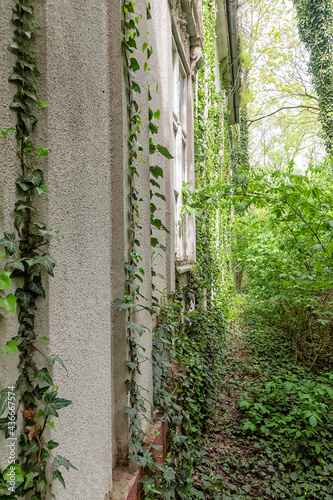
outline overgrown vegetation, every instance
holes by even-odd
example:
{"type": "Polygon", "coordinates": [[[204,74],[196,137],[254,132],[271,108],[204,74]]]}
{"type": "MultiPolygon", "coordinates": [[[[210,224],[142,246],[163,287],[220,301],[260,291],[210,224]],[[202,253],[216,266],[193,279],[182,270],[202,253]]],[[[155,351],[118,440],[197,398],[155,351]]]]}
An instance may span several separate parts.
{"type": "Polygon", "coordinates": [[[235,243],[234,250],[234,264],[237,271],[242,272],[246,280],[245,287],[251,300],[252,308],[273,327],[284,331],[294,353],[296,362],[301,357],[312,369],[316,363],[328,364],[332,363],[333,331],[332,273],[333,237],[331,171],[330,162],[322,165],[310,168],[305,175],[294,173],[292,164],[286,171],[269,171],[261,169],[239,173],[239,178],[243,185],[243,193],[234,197],[236,205],[243,215],[234,222],[235,243]]]}

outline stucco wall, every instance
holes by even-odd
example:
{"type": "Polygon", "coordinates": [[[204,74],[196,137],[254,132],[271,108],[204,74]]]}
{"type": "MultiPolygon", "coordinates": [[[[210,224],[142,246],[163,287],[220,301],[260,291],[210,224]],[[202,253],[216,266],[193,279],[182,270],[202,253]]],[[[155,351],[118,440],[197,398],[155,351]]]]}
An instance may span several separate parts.
{"type": "MultiPolygon", "coordinates": [[[[56,364],[53,370],[53,379],[59,387],[59,396],[73,400],[73,404],[59,412],[60,418],[55,420],[57,432],[51,437],[60,443],[59,454],[68,458],[79,470],[64,473],[67,489],[55,482],[53,492],[61,500],[104,500],[112,488],[112,467],[126,460],[128,437],[128,423],[125,411],[128,401],[125,385],[127,348],[125,323],[126,315],[115,308],[113,300],[123,296],[125,279],[123,263],[128,260],[129,241],[128,131],[126,79],[121,44],[122,0],[80,0],[79,4],[70,0],[50,0],[36,4],[36,17],[42,28],[37,36],[36,57],[40,75],[38,90],[40,98],[49,104],[48,110],[40,112],[36,140],[38,146],[48,147],[49,155],[43,166],[51,196],[38,202],[41,217],[51,229],[60,229],[60,241],[52,244],[51,251],[57,260],[54,278],[44,278],[47,300],[40,299],[37,320],[37,333],[50,339],[44,349],[45,355],[57,353],[67,365],[69,376],[56,364]]],[[[140,43],[147,40],[153,45],[154,53],[150,61],[150,72],[141,71],[138,81],[142,89],[139,99],[143,117],[148,115],[148,84],[153,97],[151,108],[161,110],[160,131],[153,139],[174,153],[172,103],[173,86],[172,65],[172,14],[169,0],[152,1],[152,21],[145,21],[146,1],[138,0],[136,9],[143,14],[140,43]]],[[[174,253],[173,172],[174,164],[158,153],[148,158],[148,121],[144,119],[139,142],[145,147],[137,186],[143,227],[140,250],[145,277],[141,291],[151,304],[150,192],[149,165],[158,164],[164,168],[164,178],[161,182],[161,191],[166,197],[166,204],[159,202],[161,218],[171,234],[159,232],[160,242],[168,248],[166,255],[161,249],[155,259],[156,271],[166,277],[155,282],[161,292],[169,292],[175,289],[174,253]]],[[[12,38],[11,16],[13,4],[11,0],[1,0],[0,5],[0,127],[15,124],[15,116],[8,108],[16,88],[7,82],[15,58],[6,49],[12,38]]],[[[0,138],[0,229],[12,232],[12,209],[17,198],[14,183],[19,171],[18,162],[8,143],[0,138]]],[[[17,377],[17,355],[10,356],[0,353],[0,388],[13,384],[17,377]]],[[[150,328],[141,339],[147,357],[151,358],[152,334],[152,317],[146,312],[137,314],[137,320],[150,328]]],[[[0,322],[1,345],[18,331],[15,316],[7,314],[0,322]]],[[[152,402],[152,369],[150,360],[141,365],[142,374],[137,381],[148,390],[143,395],[152,402]]],[[[0,466],[5,466],[6,454],[4,443],[0,441],[0,466]]],[[[188,150],[193,164],[192,132],[189,128],[188,150]]],[[[137,54],[143,64],[141,45],[137,54]]],[[[147,402],[147,416],[151,408],[147,402]]]]}

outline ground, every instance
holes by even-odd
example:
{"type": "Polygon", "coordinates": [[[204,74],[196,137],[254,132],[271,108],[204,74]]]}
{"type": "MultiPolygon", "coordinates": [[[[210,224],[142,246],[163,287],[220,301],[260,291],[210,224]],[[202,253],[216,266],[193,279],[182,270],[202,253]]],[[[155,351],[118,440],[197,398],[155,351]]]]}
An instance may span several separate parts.
{"type": "Polygon", "coordinates": [[[267,327],[258,326],[237,318],[230,322],[224,349],[219,358],[219,385],[214,411],[215,426],[209,428],[208,437],[204,445],[201,459],[197,466],[195,479],[208,499],[283,499],[308,500],[317,499],[333,500],[332,398],[333,394],[332,379],[325,369],[312,373],[304,366],[296,366],[286,344],[267,327]],[[318,417],[317,422],[308,420],[314,415],[318,417]],[[319,386],[323,394],[317,396],[319,386]],[[276,342],[282,342],[280,350],[276,342]]]}

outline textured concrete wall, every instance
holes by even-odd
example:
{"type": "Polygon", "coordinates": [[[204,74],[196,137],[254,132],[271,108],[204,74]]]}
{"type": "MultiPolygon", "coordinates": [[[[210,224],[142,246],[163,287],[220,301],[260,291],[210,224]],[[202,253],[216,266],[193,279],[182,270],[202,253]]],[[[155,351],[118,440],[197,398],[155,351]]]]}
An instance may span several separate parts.
{"type": "MultiPolygon", "coordinates": [[[[59,396],[73,400],[73,405],[60,411],[60,418],[56,420],[57,434],[51,437],[60,442],[59,453],[69,459],[79,470],[64,473],[68,489],[64,490],[59,482],[54,485],[54,493],[60,500],[105,500],[112,488],[112,466],[125,462],[128,443],[128,423],[125,408],[128,404],[128,396],[125,388],[127,347],[125,323],[127,319],[125,313],[117,311],[113,304],[114,299],[123,296],[125,279],[123,263],[128,259],[129,245],[128,131],[126,79],[121,44],[122,0],[82,0],[78,3],[71,0],[50,0],[36,4],[36,16],[42,28],[37,38],[37,64],[40,70],[39,96],[50,105],[46,112],[41,112],[35,144],[49,148],[49,158],[44,162],[45,182],[51,193],[50,198],[38,202],[41,217],[51,228],[60,230],[60,241],[52,244],[51,251],[57,259],[55,278],[45,279],[47,299],[39,301],[37,332],[50,338],[45,354],[57,353],[68,366],[69,377],[59,365],[53,368],[53,378],[59,389],[59,396]]],[[[161,110],[160,131],[153,139],[174,153],[173,116],[172,34],[174,29],[169,0],[152,2],[152,21],[141,20],[141,42],[149,40],[155,50],[150,62],[151,72],[140,72],[138,82],[143,90],[139,98],[143,118],[148,115],[147,89],[150,84],[153,98],[151,108],[161,110]]],[[[148,158],[148,122],[144,119],[139,141],[144,147],[140,178],[136,180],[143,226],[140,251],[146,276],[141,291],[151,304],[150,192],[149,165],[159,164],[165,170],[160,190],[166,197],[167,203],[158,202],[161,219],[170,230],[169,235],[159,230],[159,239],[169,250],[154,255],[155,269],[167,279],[155,281],[160,291],[169,292],[175,289],[174,248],[174,164],[158,153],[148,158]]],[[[7,82],[15,58],[6,49],[12,38],[11,14],[13,5],[11,0],[0,0],[0,127],[14,124],[15,115],[7,108],[16,89],[7,82]]],[[[17,195],[14,184],[19,168],[15,155],[5,141],[0,138],[0,229],[12,232],[12,209],[17,195]]],[[[15,382],[17,357],[8,357],[0,353],[0,388],[15,382]]],[[[152,336],[152,317],[142,312],[136,315],[139,322],[149,327],[141,341],[147,357],[151,358],[152,336]]],[[[151,362],[147,361],[141,365],[142,374],[137,381],[148,390],[144,395],[151,404],[153,395],[151,362]]],[[[1,345],[16,333],[17,327],[15,316],[6,315],[0,323],[1,345]]],[[[189,164],[193,165],[192,132],[189,127],[188,136],[189,164]]],[[[6,455],[2,441],[0,445],[0,466],[5,464],[6,455]]],[[[146,1],[138,0],[137,10],[145,15],[146,1]]],[[[142,66],[144,58],[140,47],[138,52],[142,66]]],[[[147,417],[152,410],[147,402],[147,417]]]]}
{"type": "MultiPolygon", "coordinates": [[[[54,484],[54,494],[63,500],[84,499],[104,500],[105,496],[111,489],[112,472],[111,321],[111,169],[110,136],[112,132],[112,119],[110,111],[109,2],[105,0],[96,3],[89,0],[81,0],[80,5],[70,0],[49,0],[46,4],[38,6],[37,17],[42,27],[36,43],[38,66],[41,72],[39,94],[49,105],[45,118],[41,118],[38,132],[49,151],[46,173],[46,183],[52,192],[47,205],[41,205],[41,216],[54,229],[60,229],[60,242],[53,245],[51,250],[57,259],[55,278],[46,281],[47,301],[39,301],[43,311],[37,318],[37,329],[50,337],[46,354],[57,353],[67,365],[69,374],[56,366],[53,371],[54,382],[59,386],[59,395],[72,400],[73,405],[59,412],[60,418],[56,420],[57,433],[52,437],[60,443],[59,453],[69,459],[80,470],[63,473],[68,486],[65,491],[59,481],[54,484]]],[[[14,121],[14,116],[6,110],[15,89],[6,83],[13,59],[6,49],[11,40],[10,20],[13,3],[8,0],[1,2],[0,11],[1,28],[0,37],[0,74],[1,126],[4,120],[14,121]]],[[[1,142],[2,195],[1,204],[5,209],[4,229],[12,231],[8,215],[13,206],[16,160],[9,164],[10,153],[1,142]]],[[[6,334],[12,336],[18,326],[7,328],[6,334]]],[[[6,383],[13,382],[8,375],[6,383]]]]}
{"type": "Polygon", "coordinates": [[[64,474],[68,484],[65,493],[60,484],[54,487],[54,494],[64,500],[77,498],[102,500],[111,489],[112,452],[111,433],[111,270],[110,265],[112,237],[111,232],[111,169],[110,136],[112,129],[109,94],[109,18],[108,1],[81,0],[79,5],[71,0],[49,0],[46,5],[46,78],[48,110],[48,145],[50,152],[48,168],[48,180],[52,194],[49,203],[50,225],[61,229],[61,242],[53,247],[58,263],[56,278],[49,281],[49,323],[50,351],[58,353],[68,365],[69,377],[57,367],[55,376],[62,395],[71,398],[74,404],[62,412],[57,426],[61,452],[77,466],[79,471],[64,474]]]}

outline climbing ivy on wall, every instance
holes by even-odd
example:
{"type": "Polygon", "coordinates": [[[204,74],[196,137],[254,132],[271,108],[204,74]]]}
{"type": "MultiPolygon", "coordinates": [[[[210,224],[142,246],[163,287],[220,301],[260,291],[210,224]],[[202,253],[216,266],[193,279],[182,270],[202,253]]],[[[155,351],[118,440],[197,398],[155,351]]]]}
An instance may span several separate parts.
{"type": "Polygon", "coordinates": [[[35,34],[40,27],[34,18],[34,8],[27,0],[19,0],[13,10],[12,22],[14,29],[10,51],[15,55],[15,64],[8,80],[15,86],[15,94],[9,107],[16,113],[17,119],[15,127],[1,129],[2,136],[10,142],[16,154],[16,160],[21,169],[20,175],[15,179],[16,164],[7,166],[13,173],[13,181],[16,185],[19,198],[14,205],[14,226],[12,232],[5,232],[0,242],[8,257],[1,279],[9,287],[9,278],[19,284],[14,294],[1,299],[0,306],[13,313],[16,300],[18,305],[18,331],[2,350],[12,356],[18,354],[18,379],[0,392],[0,416],[7,413],[0,421],[0,428],[4,433],[10,452],[8,466],[0,477],[0,493],[2,498],[15,499],[30,494],[31,500],[43,500],[50,491],[52,480],[59,480],[65,488],[65,483],[60,467],[76,469],[67,459],[51,451],[59,446],[50,436],[50,431],[55,430],[55,418],[59,416],[58,411],[72,403],[58,395],[58,389],[49,370],[56,362],[66,369],[64,363],[57,354],[45,355],[45,348],[48,338],[37,333],[35,326],[40,298],[45,297],[45,287],[46,275],[53,276],[56,260],[47,248],[52,239],[58,239],[58,231],[50,230],[39,217],[36,205],[38,196],[46,196],[50,194],[44,183],[43,169],[48,152],[44,147],[38,147],[34,141],[34,131],[38,122],[38,110],[48,107],[37,95],[38,72],[35,57],[35,34]],[[16,422],[22,413],[22,421],[16,422]],[[51,472],[46,472],[48,466],[51,472]]]}
{"type": "Polygon", "coordinates": [[[315,89],[319,99],[319,106],[320,110],[319,117],[322,127],[327,152],[332,154],[333,150],[333,45],[332,41],[333,17],[333,6],[331,0],[294,0],[294,5],[297,12],[299,33],[301,38],[310,54],[309,68],[313,78],[315,89]]]}
{"type": "Polygon", "coordinates": [[[217,92],[215,72],[216,63],[215,44],[215,31],[217,7],[215,2],[203,1],[203,20],[205,33],[204,44],[204,66],[199,70],[196,84],[197,88],[197,99],[195,105],[195,139],[196,191],[191,203],[201,206],[196,218],[197,226],[197,260],[203,285],[207,288],[207,300],[222,299],[223,307],[228,302],[228,290],[231,285],[229,269],[230,234],[229,228],[230,218],[230,209],[215,195],[227,184],[231,174],[230,163],[230,144],[228,140],[228,133],[226,101],[226,92],[217,92]]]}

